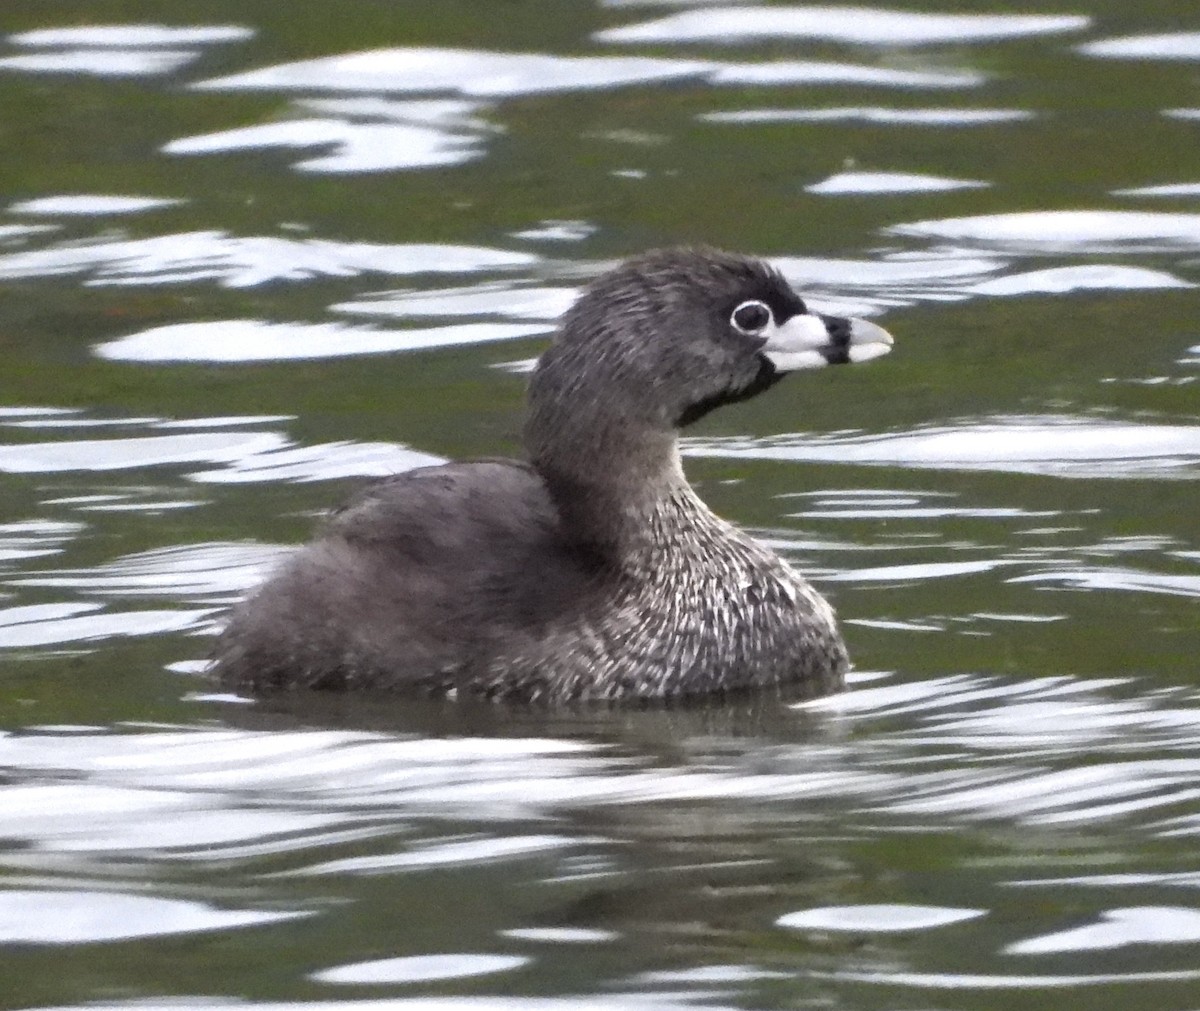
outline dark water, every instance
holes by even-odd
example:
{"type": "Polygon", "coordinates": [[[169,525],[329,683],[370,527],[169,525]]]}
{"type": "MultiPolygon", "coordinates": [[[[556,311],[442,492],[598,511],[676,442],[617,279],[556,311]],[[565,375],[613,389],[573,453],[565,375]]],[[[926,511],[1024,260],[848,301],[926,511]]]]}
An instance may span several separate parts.
{"type": "Polygon", "coordinates": [[[1089,0],[1059,9],[720,7],[691,2],[147,2],[6,0],[0,49],[0,726],[0,998],[5,1006],[437,1008],[1193,1009],[1200,1004],[1200,505],[1200,313],[1200,17],[1190,3],[1089,0]],[[674,712],[544,712],[338,700],[286,710],[214,697],[196,669],[221,611],[358,480],[438,457],[517,453],[522,369],[575,289],[613,258],[683,240],[769,254],[819,307],[881,317],[899,340],[893,356],[870,365],[797,377],[765,398],[712,416],[690,433],[688,471],[712,506],[774,542],[838,604],[858,667],[852,692],[827,702],[674,712]]]}

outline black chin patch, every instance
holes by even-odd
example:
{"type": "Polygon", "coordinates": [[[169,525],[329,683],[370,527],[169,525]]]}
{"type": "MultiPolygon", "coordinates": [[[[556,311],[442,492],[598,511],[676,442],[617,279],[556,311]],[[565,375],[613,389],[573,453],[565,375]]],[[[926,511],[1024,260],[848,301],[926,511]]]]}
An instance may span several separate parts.
{"type": "Polygon", "coordinates": [[[737,391],[727,391],[704,398],[686,408],[677,422],[677,427],[684,428],[705,416],[718,407],[747,400],[770,388],[782,379],[784,374],[777,371],[772,363],[764,356],[760,355],[758,372],[750,384],[737,391]]]}

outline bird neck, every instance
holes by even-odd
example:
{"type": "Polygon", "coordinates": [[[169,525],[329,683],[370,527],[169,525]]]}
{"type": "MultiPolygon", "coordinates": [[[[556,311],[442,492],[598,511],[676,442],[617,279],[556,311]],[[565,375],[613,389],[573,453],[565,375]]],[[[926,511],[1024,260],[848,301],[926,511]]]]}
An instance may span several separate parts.
{"type": "Polygon", "coordinates": [[[565,536],[609,562],[624,567],[633,562],[641,564],[663,555],[683,532],[718,521],[692,489],[683,471],[675,432],[591,428],[587,448],[572,450],[570,440],[549,440],[549,447],[534,453],[534,463],[542,475],[561,518],[565,536]]]}

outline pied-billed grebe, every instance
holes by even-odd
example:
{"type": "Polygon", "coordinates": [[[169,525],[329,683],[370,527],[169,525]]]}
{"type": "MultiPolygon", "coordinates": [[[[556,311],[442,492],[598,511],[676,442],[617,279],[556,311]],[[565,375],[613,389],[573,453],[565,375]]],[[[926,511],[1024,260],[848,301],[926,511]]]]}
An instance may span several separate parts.
{"type": "Polygon", "coordinates": [[[872,322],[812,314],[777,271],[761,261],[703,248],[648,252],[596,278],[568,311],[532,375],[525,435],[530,461],[480,460],[418,469],[372,484],[333,514],[315,540],[294,555],[234,613],[215,649],[216,673],[231,688],[257,693],[290,688],[406,690],[467,693],[525,701],[675,699],[770,686],[820,693],[841,688],[848,658],[830,606],[787,562],[706,508],[682,474],[678,430],[719,406],[762,393],[789,371],[867,360],[889,352],[893,338],[872,322]]]}

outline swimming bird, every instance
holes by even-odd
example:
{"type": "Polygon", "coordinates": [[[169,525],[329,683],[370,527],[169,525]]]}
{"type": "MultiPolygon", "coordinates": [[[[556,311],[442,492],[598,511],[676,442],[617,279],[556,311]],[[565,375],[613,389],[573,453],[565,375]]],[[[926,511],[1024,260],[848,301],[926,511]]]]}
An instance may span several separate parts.
{"type": "Polygon", "coordinates": [[[526,702],[673,700],[767,688],[820,694],[840,689],[849,660],[830,605],[787,562],[705,505],[683,475],[678,444],[680,430],[714,409],[765,392],[790,372],[872,359],[890,351],[893,338],[873,322],[813,313],[779,273],[763,261],[708,248],[656,250],[627,261],[594,279],[564,316],[530,378],[524,437],[528,460],[484,459],[414,469],[371,484],[331,514],[314,540],[293,555],[233,614],[214,649],[215,673],[229,687],[254,694],[296,688],[466,694],[526,702]]]}

